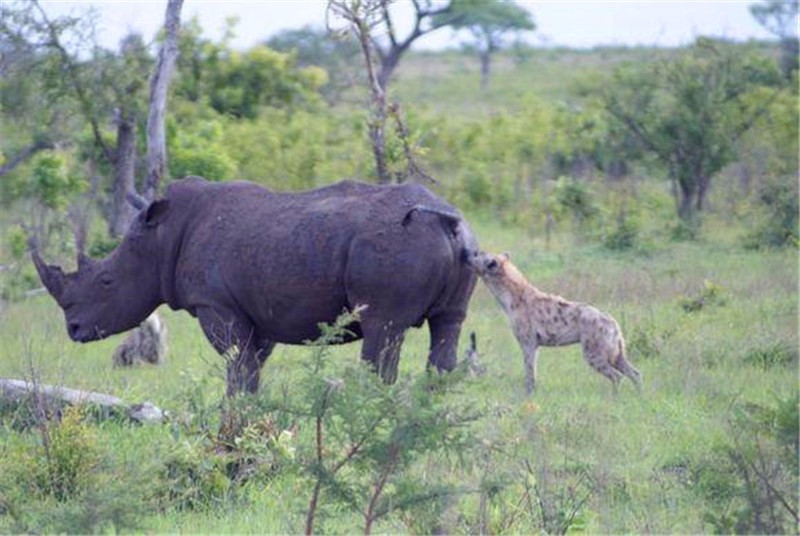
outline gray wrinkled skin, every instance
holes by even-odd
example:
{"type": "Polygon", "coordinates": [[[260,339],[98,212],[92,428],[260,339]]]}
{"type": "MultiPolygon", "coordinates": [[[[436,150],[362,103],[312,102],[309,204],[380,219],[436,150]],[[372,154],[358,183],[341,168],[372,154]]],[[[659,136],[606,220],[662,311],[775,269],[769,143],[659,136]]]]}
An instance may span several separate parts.
{"type": "Polygon", "coordinates": [[[378,186],[346,181],[312,191],[297,193],[274,193],[250,182],[212,183],[195,176],[171,183],[163,199],[154,201],[139,213],[119,247],[103,260],[80,259],[78,272],[65,274],[58,267],[46,265],[34,250],[33,258],[42,281],[64,311],[68,333],[74,341],[89,342],[136,327],[162,302],[197,317],[208,340],[221,354],[236,346],[236,357],[228,363],[228,393],[258,390],[260,368],[276,343],[300,344],[319,337],[318,323],[331,323],[341,312],[367,305],[347,342],[363,338],[362,358],[372,363],[387,381],[394,381],[398,356],[406,328],[428,322],[431,338],[429,364],[443,371],[455,367],[458,337],[475,283],[475,274],[464,262],[465,244],[474,249],[475,240],[466,223],[432,213],[459,214],[421,185],[378,186]],[[409,213],[417,205],[431,206],[434,210],[409,213]]]}

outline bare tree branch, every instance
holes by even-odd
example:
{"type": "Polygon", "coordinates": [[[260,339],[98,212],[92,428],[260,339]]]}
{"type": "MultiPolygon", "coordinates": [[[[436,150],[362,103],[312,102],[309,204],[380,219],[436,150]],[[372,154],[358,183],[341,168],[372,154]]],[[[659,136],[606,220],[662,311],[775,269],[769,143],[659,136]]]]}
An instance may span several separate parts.
{"type": "Polygon", "coordinates": [[[147,164],[148,168],[145,184],[144,197],[153,200],[157,193],[160,181],[166,172],[167,164],[165,129],[165,120],[168,88],[178,54],[178,34],[180,26],[180,19],[183,0],[169,0],[166,11],[164,27],[165,31],[165,38],[159,53],[157,65],[151,80],[149,113],[147,124],[147,164]]]}
{"type": "Polygon", "coordinates": [[[43,9],[37,0],[33,0],[33,4],[39,12],[48,31],[49,40],[46,44],[48,47],[53,48],[59,53],[79,102],[83,115],[90,123],[94,139],[96,143],[101,149],[109,162],[113,162],[115,158],[115,153],[108,145],[103,138],[100,131],[98,120],[92,110],[89,98],[78,74],[78,67],[72,57],[61,42],[56,28],[43,9]]]}
{"type": "Polygon", "coordinates": [[[49,140],[40,139],[21,150],[1,166],[0,167],[0,177],[2,177],[33,156],[38,152],[43,150],[55,148],[55,144],[49,140]]]}

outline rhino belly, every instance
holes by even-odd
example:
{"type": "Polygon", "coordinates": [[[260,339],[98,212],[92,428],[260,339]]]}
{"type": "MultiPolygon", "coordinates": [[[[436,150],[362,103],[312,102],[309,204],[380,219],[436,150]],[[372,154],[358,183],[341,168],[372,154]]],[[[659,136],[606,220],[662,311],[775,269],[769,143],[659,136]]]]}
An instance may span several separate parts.
{"type": "MultiPolygon", "coordinates": [[[[284,344],[302,344],[319,339],[320,333],[319,324],[332,324],[339,315],[347,310],[347,305],[343,291],[337,292],[327,289],[313,289],[305,288],[292,293],[290,289],[283,289],[279,296],[274,295],[259,306],[257,314],[250,315],[254,322],[256,330],[260,337],[284,344]]],[[[353,325],[353,335],[347,338],[347,342],[360,339],[360,329],[353,325]]]]}

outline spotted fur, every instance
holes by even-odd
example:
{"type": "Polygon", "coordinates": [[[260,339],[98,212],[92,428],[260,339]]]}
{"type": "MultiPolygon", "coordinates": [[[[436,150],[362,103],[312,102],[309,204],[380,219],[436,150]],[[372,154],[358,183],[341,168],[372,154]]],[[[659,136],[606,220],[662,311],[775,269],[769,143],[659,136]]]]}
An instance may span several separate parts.
{"type": "Polygon", "coordinates": [[[627,375],[641,390],[641,374],[626,358],[624,339],[618,324],[611,316],[587,304],[569,301],[559,296],[545,293],[533,286],[509,259],[508,254],[494,255],[479,251],[470,257],[469,262],[498,301],[508,317],[515,336],[523,350],[526,375],[526,390],[531,394],[536,386],[536,371],[537,353],[540,346],[560,346],[581,343],[584,357],[591,367],[611,381],[615,392],[622,377],[627,375]]]}

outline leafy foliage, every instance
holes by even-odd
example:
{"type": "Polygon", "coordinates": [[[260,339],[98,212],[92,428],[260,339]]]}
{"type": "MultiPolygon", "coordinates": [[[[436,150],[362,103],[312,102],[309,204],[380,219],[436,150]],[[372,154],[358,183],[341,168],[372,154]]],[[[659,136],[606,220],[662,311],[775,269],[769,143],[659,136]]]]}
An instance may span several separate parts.
{"type": "Polygon", "coordinates": [[[745,238],[745,247],[752,249],[759,249],[769,247],[797,247],[800,243],[800,238],[798,234],[798,213],[800,209],[798,205],[798,182],[792,177],[783,177],[765,183],[760,190],[758,200],[766,216],[762,222],[745,238]]]}
{"type": "Polygon", "coordinates": [[[773,65],[759,55],[743,55],[726,44],[700,38],[697,43],[673,60],[648,66],[644,69],[620,69],[615,74],[615,82],[605,94],[604,100],[607,111],[636,137],[645,149],[655,155],[664,165],[674,186],[680,219],[690,222],[704,207],[711,178],[735,158],[733,141],[739,138],[765,109],[769,101],[762,99],[754,106],[748,106],[747,93],[761,86],[778,85],[777,73],[773,65]]]}
{"type": "Polygon", "coordinates": [[[267,39],[266,45],[276,51],[293,55],[296,59],[298,67],[303,68],[315,66],[325,69],[328,77],[327,82],[319,89],[329,103],[339,103],[350,87],[356,84],[361,75],[358,66],[360,51],[354,40],[332,36],[326,31],[307,26],[299,29],[284,30],[267,39]]]}
{"type": "Polygon", "coordinates": [[[730,424],[729,436],[718,445],[712,456],[693,469],[697,492],[711,504],[705,515],[706,522],[718,533],[786,533],[794,530],[799,520],[797,510],[798,400],[796,395],[792,398],[776,400],[776,405],[769,407],[753,404],[740,404],[730,424]]]}

